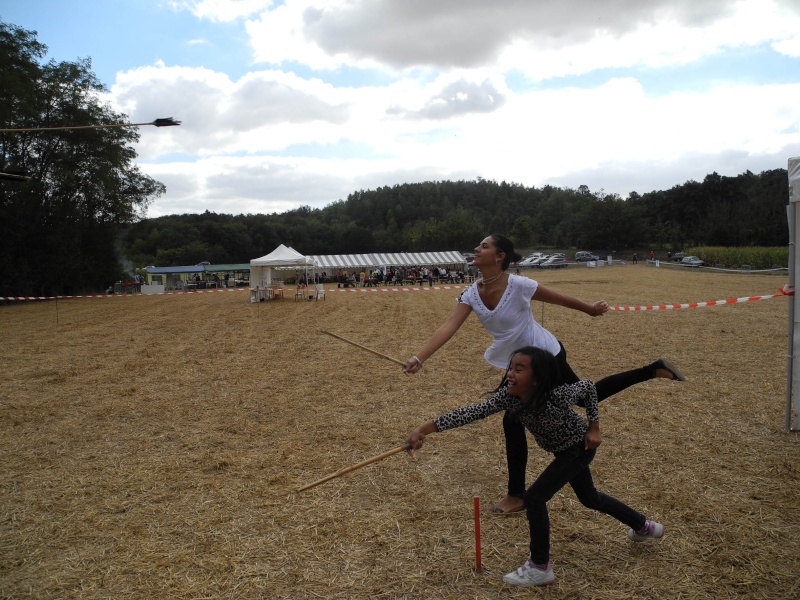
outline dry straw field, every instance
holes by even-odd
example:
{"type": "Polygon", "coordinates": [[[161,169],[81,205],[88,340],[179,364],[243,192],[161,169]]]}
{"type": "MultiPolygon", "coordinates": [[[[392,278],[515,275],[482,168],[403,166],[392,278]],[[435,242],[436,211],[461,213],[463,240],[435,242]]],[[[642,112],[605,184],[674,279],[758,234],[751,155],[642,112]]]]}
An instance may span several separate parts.
{"type": "MultiPolygon", "coordinates": [[[[636,545],[627,540],[624,527],[607,517],[587,512],[566,489],[551,502],[555,584],[546,589],[518,590],[503,586],[501,577],[526,559],[527,530],[524,516],[497,517],[484,510],[504,493],[505,473],[500,416],[430,438],[414,460],[401,453],[299,494],[296,488],[401,444],[413,425],[478,398],[498,381],[498,374],[481,359],[489,338],[474,318],[413,378],[404,377],[395,363],[321,333],[325,329],[398,359],[408,358],[447,316],[458,290],[413,292],[328,293],[325,301],[250,303],[245,292],[24,302],[0,307],[0,451],[0,598],[399,598],[482,599],[531,597],[624,599],[711,598],[800,598],[800,440],[784,430],[788,302],[786,298],[677,311],[614,312],[598,319],[550,306],[532,305],[536,316],[563,341],[578,374],[592,379],[668,356],[684,369],[688,382],[649,381],[604,402],[600,409],[604,440],[594,464],[597,485],[665,524],[667,536],[659,543],[636,545]],[[475,572],[473,496],[481,498],[483,571],[475,572]]],[[[787,281],[774,275],[701,273],[631,265],[535,273],[544,284],[585,299],[626,306],[713,300],[775,293],[787,281]]],[[[543,451],[531,449],[530,479],[547,463],[543,451]]]]}

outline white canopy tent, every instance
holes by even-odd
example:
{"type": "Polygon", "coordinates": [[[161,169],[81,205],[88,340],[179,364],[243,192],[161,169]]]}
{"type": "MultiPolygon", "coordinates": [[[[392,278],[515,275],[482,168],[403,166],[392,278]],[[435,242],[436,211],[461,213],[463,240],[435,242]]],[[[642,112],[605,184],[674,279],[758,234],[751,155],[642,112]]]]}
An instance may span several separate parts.
{"type": "Polygon", "coordinates": [[[314,260],[316,270],[324,270],[332,272],[338,269],[351,269],[387,266],[404,266],[408,267],[419,266],[466,266],[466,261],[462,254],[456,251],[446,251],[442,252],[390,253],[353,254],[345,255],[314,255],[307,257],[314,260]]]}
{"type": "Polygon", "coordinates": [[[281,244],[269,254],[250,261],[250,289],[268,287],[272,281],[272,269],[293,269],[314,267],[316,263],[313,258],[304,256],[292,248],[281,244]]]}

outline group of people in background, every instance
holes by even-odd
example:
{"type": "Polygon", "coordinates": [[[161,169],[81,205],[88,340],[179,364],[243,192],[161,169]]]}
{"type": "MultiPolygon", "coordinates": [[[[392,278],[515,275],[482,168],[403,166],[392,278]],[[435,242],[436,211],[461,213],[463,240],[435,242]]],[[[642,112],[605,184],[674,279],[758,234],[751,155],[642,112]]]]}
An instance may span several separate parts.
{"type": "Polygon", "coordinates": [[[468,272],[462,269],[453,270],[441,266],[429,268],[425,266],[405,267],[390,266],[390,267],[347,272],[346,270],[338,270],[336,276],[337,287],[371,287],[383,285],[401,285],[405,282],[433,285],[434,282],[443,283],[464,283],[468,272]]]}

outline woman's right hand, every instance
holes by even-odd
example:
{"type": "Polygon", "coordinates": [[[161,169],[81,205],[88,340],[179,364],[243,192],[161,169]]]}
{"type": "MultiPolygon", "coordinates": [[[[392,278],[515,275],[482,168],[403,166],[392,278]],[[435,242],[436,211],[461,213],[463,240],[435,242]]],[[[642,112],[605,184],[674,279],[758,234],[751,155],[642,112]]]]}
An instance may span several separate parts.
{"type": "Polygon", "coordinates": [[[403,367],[403,373],[407,375],[414,374],[418,372],[422,369],[422,362],[415,356],[408,359],[405,363],[403,367]]]}

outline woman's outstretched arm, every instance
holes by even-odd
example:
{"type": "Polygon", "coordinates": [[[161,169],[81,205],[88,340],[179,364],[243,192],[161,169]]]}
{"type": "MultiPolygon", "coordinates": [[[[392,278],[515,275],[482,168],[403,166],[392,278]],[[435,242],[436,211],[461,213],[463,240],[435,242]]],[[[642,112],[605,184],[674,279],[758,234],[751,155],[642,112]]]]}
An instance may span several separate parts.
{"type": "Polygon", "coordinates": [[[422,367],[422,363],[431,356],[448,341],[451,339],[466,320],[472,310],[470,306],[458,302],[444,324],[439,327],[432,335],[422,348],[411,358],[407,360],[403,368],[403,372],[408,375],[418,372],[422,367]]]}
{"type": "Polygon", "coordinates": [[[597,301],[590,304],[566,294],[539,285],[534,294],[533,299],[543,302],[557,305],[583,312],[591,316],[600,316],[610,309],[606,301],[597,301]]]}

